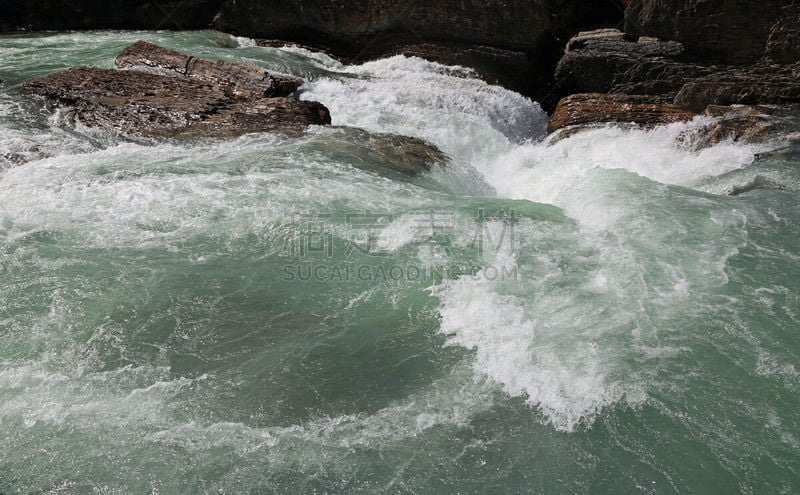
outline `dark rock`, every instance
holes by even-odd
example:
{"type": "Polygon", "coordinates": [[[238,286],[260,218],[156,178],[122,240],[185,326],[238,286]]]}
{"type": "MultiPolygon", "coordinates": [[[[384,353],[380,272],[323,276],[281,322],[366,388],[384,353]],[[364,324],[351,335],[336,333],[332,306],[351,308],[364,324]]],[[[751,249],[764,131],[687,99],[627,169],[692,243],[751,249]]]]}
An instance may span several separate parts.
{"type": "Polygon", "coordinates": [[[285,75],[271,74],[261,67],[219,60],[213,61],[202,59],[142,41],[138,41],[123,51],[116,59],[116,67],[128,69],[155,69],[204,81],[225,88],[226,92],[238,99],[283,96],[290,96],[304,83],[302,79],[285,75]]]}
{"type": "Polygon", "coordinates": [[[694,117],[693,113],[669,104],[668,100],[660,99],[656,97],[643,96],[596,94],[575,94],[562,99],[551,117],[548,127],[548,132],[553,132],[569,126],[581,126],[612,122],[617,123],[630,123],[646,126],[652,126],[690,120],[694,117]]]}
{"type": "Polygon", "coordinates": [[[281,132],[293,135],[300,134],[309,124],[325,125],[331,122],[329,111],[322,104],[285,97],[269,97],[273,94],[285,94],[298,84],[293,82],[282,89],[276,89],[275,79],[260,68],[225,62],[211,62],[140,42],[125,50],[117,60],[120,66],[158,68],[174,76],[131,70],[113,70],[86,68],[76,68],[26,82],[23,86],[24,92],[46,97],[69,109],[66,118],[87,126],[113,129],[128,136],[175,137],[233,136],[254,132],[281,132]]]}
{"type": "Polygon", "coordinates": [[[739,0],[733,1],[689,0],[632,0],[625,12],[625,32],[632,36],[648,36],[677,41],[685,45],[687,55],[695,61],[718,64],[753,64],[762,57],[773,29],[783,16],[798,8],[797,0],[739,0]]]}
{"type": "Polygon", "coordinates": [[[744,104],[748,105],[769,104],[793,104],[800,103],[800,62],[790,66],[780,66],[760,64],[752,66],[732,67],[694,79],[686,83],[675,97],[674,104],[696,111],[701,111],[709,105],[725,105],[744,104]]]}
{"type": "Polygon", "coordinates": [[[682,62],[683,44],[671,41],[664,41],[651,38],[641,38],[637,41],[630,41],[619,31],[612,28],[580,33],[569,41],[564,55],[558,64],[555,76],[559,96],[586,92],[650,95],[665,95],[674,96],[686,82],[711,72],[711,68],[682,62]]]}
{"type": "Polygon", "coordinates": [[[229,0],[224,3],[220,16],[215,25],[221,30],[255,38],[287,40],[322,49],[347,62],[360,62],[398,53],[406,53],[445,63],[457,63],[473,68],[490,82],[498,82],[534,98],[547,93],[551,74],[565,40],[578,30],[617,23],[622,17],[622,9],[614,0],[599,2],[579,2],[571,0],[433,0],[425,2],[410,0],[360,0],[342,1],[320,0],[229,0]]]}
{"type": "Polygon", "coordinates": [[[29,30],[113,29],[196,29],[209,27],[224,0],[162,0],[154,1],[132,0],[1,0],[0,5],[0,31],[29,30]]]}
{"type": "MultiPolygon", "coordinates": [[[[624,34],[615,30],[604,29],[580,34],[569,41],[564,56],[558,65],[555,76],[559,89],[558,96],[576,93],[599,93],[658,96],[672,99],[674,104],[697,113],[701,112],[709,105],[756,104],[790,104],[800,102],[800,62],[793,65],[779,65],[762,62],[750,65],[704,65],[685,61],[682,44],[672,41],[667,42],[648,38],[639,38],[637,42],[628,41],[624,34]]],[[[775,49],[784,56],[788,51],[775,49]]]]}
{"type": "Polygon", "coordinates": [[[768,62],[782,64],[791,64],[800,61],[800,4],[784,7],[779,20],[772,26],[766,48],[765,57],[768,62]]]}

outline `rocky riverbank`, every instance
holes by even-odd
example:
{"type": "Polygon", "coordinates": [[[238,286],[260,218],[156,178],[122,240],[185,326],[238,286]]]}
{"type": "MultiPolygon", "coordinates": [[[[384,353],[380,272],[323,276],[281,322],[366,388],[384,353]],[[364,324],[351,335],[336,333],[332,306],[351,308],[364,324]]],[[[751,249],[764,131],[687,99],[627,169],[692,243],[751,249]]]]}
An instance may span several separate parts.
{"type": "MultiPolygon", "coordinates": [[[[705,113],[710,106],[769,105],[794,108],[800,104],[800,3],[792,0],[757,2],[708,2],[697,0],[632,0],[626,10],[625,31],[605,29],[579,33],[569,41],[554,74],[556,95],[562,97],[550,123],[550,131],[578,123],[617,121],[649,125],[662,123],[673,118],[682,118],[676,109],[697,114],[705,113]],[[582,93],[605,94],[602,98],[573,95],[582,93]],[[637,104],[621,108],[619,103],[632,100],[637,104]]],[[[740,118],[752,118],[752,111],[741,113],[732,108],[726,115],[736,115],[740,118]]]]}
{"type": "MultiPolygon", "coordinates": [[[[199,0],[151,2],[128,0],[65,2],[11,0],[0,5],[1,29],[182,28],[214,27],[223,31],[258,39],[259,44],[301,43],[352,63],[402,53],[445,63],[470,67],[489,82],[498,83],[534,99],[554,115],[550,131],[566,126],[616,121],[650,125],[705,112],[707,106],[776,105],[789,108],[800,103],[800,0],[709,2],[705,0],[635,0],[595,2],[560,0],[463,2],[452,0],[421,2],[409,0],[347,1],[291,0],[199,0]]],[[[217,77],[228,68],[218,66],[217,77]]]]}

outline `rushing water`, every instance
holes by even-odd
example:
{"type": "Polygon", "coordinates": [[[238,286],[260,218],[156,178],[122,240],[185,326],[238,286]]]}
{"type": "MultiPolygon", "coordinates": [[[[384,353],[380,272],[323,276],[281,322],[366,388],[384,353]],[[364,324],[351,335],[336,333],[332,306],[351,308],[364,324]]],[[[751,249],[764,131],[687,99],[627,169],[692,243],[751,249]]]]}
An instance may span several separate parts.
{"type": "Polygon", "coordinates": [[[98,32],[0,36],[0,208],[0,493],[545,493],[799,493],[800,482],[800,151],[778,140],[762,145],[729,142],[694,152],[680,138],[701,121],[649,130],[601,128],[558,140],[543,140],[546,116],[535,102],[472,78],[466,71],[401,56],[353,67],[297,48],[265,48],[214,32],[173,33],[98,32]],[[425,138],[450,156],[447,165],[415,178],[388,170],[382,152],[349,134],[320,128],[299,139],[266,134],[219,141],[133,143],[95,130],[66,127],[38,101],[22,97],[15,87],[27,79],[76,65],[112,67],[116,53],[139,38],[205,57],[243,61],[310,79],[301,96],[327,104],[337,125],[425,138]],[[726,193],[753,184],[767,185],[733,198],[726,193]]]}

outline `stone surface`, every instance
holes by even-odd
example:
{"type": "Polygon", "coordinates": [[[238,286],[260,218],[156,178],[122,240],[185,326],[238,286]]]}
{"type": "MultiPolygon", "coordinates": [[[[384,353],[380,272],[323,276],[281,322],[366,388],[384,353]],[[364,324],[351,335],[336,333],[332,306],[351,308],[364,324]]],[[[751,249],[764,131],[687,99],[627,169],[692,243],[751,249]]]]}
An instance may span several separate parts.
{"type": "Polygon", "coordinates": [[[772,26],[766,48],[765,55],[765,60],[772,63],[785,64],[791,64],[800,61],[800,2],[795,5],[783,7],[780,19],[772,26]]]}
{"type": "Polygon", "coordinates": [[[349,161],[355,166],[361,168],[388,169],[408,175],[415,175],[429,171],[436,167],[444,167],[449,160],[448,156],[431,143],[418,138],[385,133],[375,133],[352,127],[327,127],[318,131],[313,138],[324,139],[325,152],[344,161],[349,161]]]}
{"type": "Polygon", "coordinates": [[[652,126],[690,120],[694,117],[693,113],[677,107],[662,99],[644,96],[617,95],[595,94],[575,94],[562,99],[551,117],[548,127],[548,132],[553,132],[571,126],[580,126],[611,122],[620,123],[630,123],[646,126],[652,126]]]}
{"type": "Polygon", "coordinates": [[[705,126],[687,131],[681,138],[682,142],[694,149],[703,149],[724,141],[745,141],[758,143],[768,141],[779,136],[796,135],[800,132],[800,106],[795,107],[755,106],[744,105],[722,106],[712,105],[705,110],[704,114],[716,119],[705,126]]]}
{"type": "Polygon", "coordinates": [[[632,36],[648,36],[677,41],[685,44],[687,56],[697,61],[719,64],[753,64],[762,57],[774,26],[784,15],[799,8],[796,0],[631,0],[625,14],[625,32],[632,36]]]}
{"type": "Polygon", "coordinates": [[[622,17],[622,8],[612,0],[600,2],[585,2],[574,0],[274,0],[229,0],[224,3],[220,16],[215,25],[221,30],[255,38],[287,40],[323,49],[348,62],[359,62],[397,53],[407,53],[444,63],[458,63],[475,69],[490,82],[497,82],[536,99],[548,92],[551,74],[566,40],[579,30],[618,22],[622,17]]]}
{"type": "Polygon", "coordinates": [[[124,50],[116,59],[116,67],[128,69],[154,69],[189,77],[220,86],[229,94],[239,99],[281,96],[288,96],[295,92],[303,83],[302,79],[291,76],[268,73],[265,69],[255,66],[218,60],[214,61],[202,59],[143,41],[139,41],[124,50]]]}
{"type": "Polygon", "coordinates": [[[628,41],[622,32],[614,29],[604,29],[595,31],[579,33],[568,42],[565,52],[556,69],[555,78],[558,89],[557,96],[589,92],[652,95],[675,95],[685,83],[697,77],[710,73],[713,69],[681,61],[684,47],[680,43],[641,37],[638,41],[628,41]]]}
{"type": "Polygon", "coordinates": [[[280,132],[292,135],[301,134],[308,125],[325,125],[331,122],[329,111],[321,103],[304,101],[284,96],[295,90],[299,81],[288,78],[274,78],[262,69],[241,64],[207,61],[139,41],[121,53],[116,63],[123,67],[147,67],[151,71],[75,68],[26,82],[23,86],[24,92],[45,97],[66,108],[66,119],[88,126],[112,129],[128,136],[177,137],[233,136],[254,132],[280,132]],[[156,69],[171,75],[152,73],[156,69]]]}
{"type": "Polygon", "coordinates": [[[800,103],[800,63],[789,66],[761,65],[727,68],[692,80],[686,83],[675,97],[674,104],[699,112],[709,105],[760,104],[793,104],[800,103]]]}

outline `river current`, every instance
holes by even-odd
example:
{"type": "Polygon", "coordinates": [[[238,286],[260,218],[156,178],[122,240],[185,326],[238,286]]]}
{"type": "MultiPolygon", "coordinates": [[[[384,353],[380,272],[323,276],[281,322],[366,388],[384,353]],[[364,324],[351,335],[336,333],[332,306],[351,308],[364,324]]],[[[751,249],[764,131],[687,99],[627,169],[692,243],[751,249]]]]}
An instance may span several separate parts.
{"type": "Polygon", "coordinates": [[[479,80],[467,70],[400,56],[353,66],[298,48],[264,48],[247,39],[205,31],[180,33],[113,32],[0,35],[0,213],[0,494],[262,493],[747,493],[799,493],[800,477],[800,147],[786,135],[761,144],[728,141],[697,151],[683,138],[709,118],[647,130],[607,125],[559,139],[545,137],[546,115],[536,102],[479,80]],[[131,141],[94,129],[68,126],[40,101],[19,94],[19,83],[76,65],[112,68],[115,55],[139,38],[206,58],[240,61],[309,79],[300,96],[328,106],[336,128],[311,128],[303,138],[258,133],[229,140],[131,141]],[[389,133],[426,139],[448,155],[447,163],[417,177],[393,171],[379,135],[389,133]],[[341,131],[346,125],[370,134],[341,131]]]}

